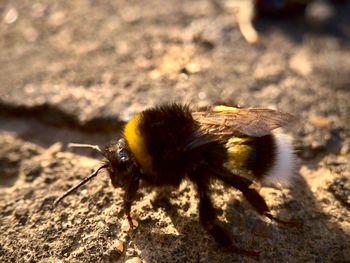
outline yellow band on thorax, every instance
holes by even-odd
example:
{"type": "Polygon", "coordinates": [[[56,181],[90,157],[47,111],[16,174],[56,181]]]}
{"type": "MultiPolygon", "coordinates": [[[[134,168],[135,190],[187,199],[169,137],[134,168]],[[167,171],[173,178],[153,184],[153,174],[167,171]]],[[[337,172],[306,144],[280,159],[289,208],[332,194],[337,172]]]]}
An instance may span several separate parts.
{"type": "Polygon", "coordinates": [[[132,153],[144,171],[144,172],[148,173],[152,173],[152,161],[151,157],[148,152],[146,147],[143,135],[140,130],[140,126],[142,119],[142,113],[138,113],[140,114],[135,115],[127,124],[124,129],[124,137],[126,140],[132,153]]]}

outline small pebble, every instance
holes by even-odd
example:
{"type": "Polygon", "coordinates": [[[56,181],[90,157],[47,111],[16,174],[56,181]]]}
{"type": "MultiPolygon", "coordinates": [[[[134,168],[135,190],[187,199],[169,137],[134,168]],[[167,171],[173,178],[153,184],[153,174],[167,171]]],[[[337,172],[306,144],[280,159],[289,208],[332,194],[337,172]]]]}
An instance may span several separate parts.
{"type": "Polygon", "coordinates": [[[312,124],[318,128],[325,128],[329,127],[330,123],[330,119],[325,117],[319,116],[315,116],[310,119],[311,124],[312,124]]]}
{"type": "Polygon", "coordinates": [[[305,16],[306,18],[312,25],[317,26],[322,26],[327,25],[328,22],[336,15],[336,11],[330,3],[329,2],[331,1],[311,1],[311,3],[307,5],[306,9],[305,10],[305,16]]]}
{"type": "Polygon", "coordinates": [[[102,191],[104,187],[101,185],[99,186],[98,187],[96,191],[97,192],[101,192],[102,191]]]}
{"type": "Polygon", "coordinates": [[[135,257],[130,259],[129,259],[124,262],[126,263],[141,263],[141,259],[139,257],[135,257]]]}
{"type": "MultiPolygon", "coordinates": [[[[130,230],[130,226],[128,221],[124,221],[121,227],[122,230],[124,231],[128,231],[130,230]]],[[[133,219],[132,221],[134,225],[135,229],[138,225],[138,222],[137,221],[133,219]]]]}
{"type": "Polygon", "coordinates": [[[8,7],[7,9],[6,7],[3,18],[4,23],[9,24],[10,24],[16,21],[18,17],[18,12],[16,8],[12,7],[8,7]]]}
{"type": "Polygon", "coordinates": [[[188,64],[187,63],[186,70],[191,73],[196,73],[200,72],[201,69],[199,64],[197,64],[193,62],[188,64]]]}
{"type": "Polygon", "coordinates": [[[123,253],[124,249],[123,242],[119,240],[117,240],[116,243],[116,249],[121,253],[123,253]]]}

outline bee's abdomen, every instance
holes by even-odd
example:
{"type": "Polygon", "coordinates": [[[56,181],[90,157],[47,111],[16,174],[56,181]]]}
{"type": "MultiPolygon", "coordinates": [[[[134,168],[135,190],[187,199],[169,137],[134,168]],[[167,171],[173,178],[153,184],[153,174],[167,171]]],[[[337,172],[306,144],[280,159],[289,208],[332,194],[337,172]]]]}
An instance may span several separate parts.
{"type": "Polygon", "coordinates": [[[277,135],[273,134],[260,137],[235,137],[230,139],[226,144],[228,155],[228,160],[226,166],[236,172],[243,174],[248,173],[262,181],[275,183],[276,182],[287,184],[292,176],[294,167],[294,158],[292,146],[286,135],[282,134],[277,135]]]}
{"type": "Polygon", "coordinates": [[[276,148],[275,141],[272,135],[268,135],[260,137],[236,137],[232,138],[228,141],[226,145],[228,153],[229,159],[227,165],[230,169],[244,172],[249,171],[253,175],[258,178],[262,178],[271,169],[274,164],[276,156],[276,148]]]}

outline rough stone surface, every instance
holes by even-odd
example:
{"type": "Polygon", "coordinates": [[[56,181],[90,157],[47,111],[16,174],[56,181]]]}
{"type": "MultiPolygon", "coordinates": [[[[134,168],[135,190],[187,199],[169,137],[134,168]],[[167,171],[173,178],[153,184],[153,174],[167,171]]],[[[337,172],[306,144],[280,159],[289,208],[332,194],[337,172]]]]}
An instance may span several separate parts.
{"type": "Polygon", "coordinates": [[[253,46],[247,44],[239,31],[233,14],[217,5],[215,1],[86,1],[14,1],[0,2],[0,252],[0,262],[123,262],[138,257],[143,263],[182,262],[252,262],[256,260],[222,250],[198,223],[197,196],[192,185],[186,182],[172,192],[169,203],[157,205],[153,200],[155,196],[151,189],[143,189],[132,210],[132,216],[139,223],[137,228],[128,232],[121,230],[125,220],[122,208],[122,191],[111,187],[105,172],[52,209],[52,204],[56,197],[83,178],[99,165],[98,155],[89,150],[67,150],[66,143],[77,142],[104,145],[119,136],[121,125],[135,113],[147,107],[166,101],[181,101],[196,106],[204,106],[220,101],[229,101],[246,107],[274,107],[294,114],[299,119],[287,130],[294,138],[299,163],[295,183],[289,188],[260,187],[260,191],[275,216],[305,223],[301,229],[281,226],[259,216],[237,191],[216,183],[212,194],[221,221],[231,232],[235,246],[259,252],[262,262],[350,262],[350,211],[349,207],[350,157],[350,30],[349,3],[339,1],[331,7],[337,15],[328,23],[309,23],[302,16],[290,21],[262,19],[255,24],[261,42],[253,46]],[[118,239],[124,243],[124,252],[120,252],[116,246],[118,239]]]}

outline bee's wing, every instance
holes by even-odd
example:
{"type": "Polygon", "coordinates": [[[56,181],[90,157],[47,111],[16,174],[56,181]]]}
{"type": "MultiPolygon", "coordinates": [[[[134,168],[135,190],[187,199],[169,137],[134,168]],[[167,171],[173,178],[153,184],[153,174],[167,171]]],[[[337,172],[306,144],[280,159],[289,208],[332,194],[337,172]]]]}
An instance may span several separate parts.
{"type": "Polygon", "coordinates": [[[194,119],[200,123],[201,127],[209,133],[221,135],[234,135],[239,133],[255,137],[260,137],[268,134],[275,129],[286,125],[294,119],[292,115],[274,110],[259,108],[230,108],[230,110],[215,111],[215,110],[195,112],[192,113],[194,119]]]}

